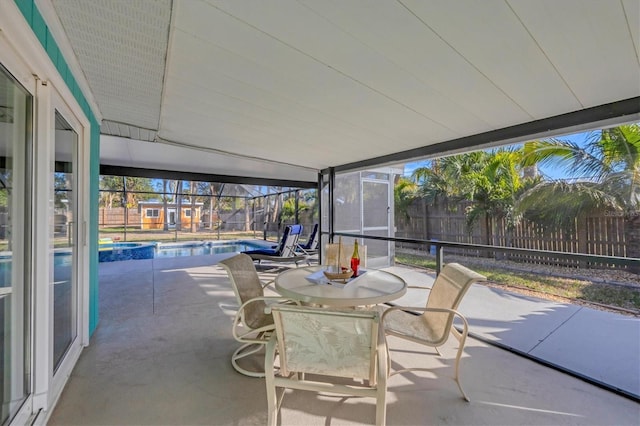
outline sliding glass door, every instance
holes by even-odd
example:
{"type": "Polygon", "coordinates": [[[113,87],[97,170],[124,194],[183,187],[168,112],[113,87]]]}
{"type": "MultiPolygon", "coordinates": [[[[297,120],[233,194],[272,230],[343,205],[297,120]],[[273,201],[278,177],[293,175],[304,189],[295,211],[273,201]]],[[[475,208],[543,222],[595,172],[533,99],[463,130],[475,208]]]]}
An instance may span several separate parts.
{"type": "Polygon", "coordinates": [[[78,219],[77,187],[78,179],[77,167],[78,151],[78,134],[60,112],[55,111],[55,135],[54,142],[55,148],[53,184],[53,205],[52,216],[50,221],[53,225],[53,250],[50,257],[51,261],[53,292],[53,368],[54,376],[63,361],[66,354],[78,337],[78,219]]]}
{"type": "Polygon", "coordinates": [[[30,203],[31,197],[30,169],[32,122],[32,97],[0,64],[0,394],[1,406],[0,423],[4,424],[14,417],[31,392],[30,376],[31,370],[30,348],[31,342],[31,329],[30,312],[31,289],[29,245],[31,229],[30,203]]]}

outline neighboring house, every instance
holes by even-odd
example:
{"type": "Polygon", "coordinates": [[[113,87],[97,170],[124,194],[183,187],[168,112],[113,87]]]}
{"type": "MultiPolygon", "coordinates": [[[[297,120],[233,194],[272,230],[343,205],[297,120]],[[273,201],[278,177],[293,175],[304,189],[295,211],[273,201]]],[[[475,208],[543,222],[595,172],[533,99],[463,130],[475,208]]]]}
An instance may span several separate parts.
{"type": "MultiPolygon", "coordinates": [[[[175,203],[167,203],[167,222],[169,229],[175,228],[178,221],[182,224],[182,228],[189,227],[192,223],[197,226],[200,224],[203,206],[203,202],[195,202],[193,210],[193,218],[191,217],[192,211],[192,204],[189,202],[183,202],[180,207],[180,213],[178,213],[178,205],[175,203]]],[[[141,221],[141,229],[158,229],[162,230],[165,222],[164,211],[165,204],[160,201],[140,201],[139,205],[141,221]]]]}

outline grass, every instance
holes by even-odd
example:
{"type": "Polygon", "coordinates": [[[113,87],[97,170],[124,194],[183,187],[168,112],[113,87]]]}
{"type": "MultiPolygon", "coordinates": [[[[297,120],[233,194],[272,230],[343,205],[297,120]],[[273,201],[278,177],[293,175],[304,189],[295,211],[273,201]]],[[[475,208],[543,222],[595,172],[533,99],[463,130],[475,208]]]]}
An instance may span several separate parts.
{"type": "MultiPolygon", "coordinates": [[[[474,270],[486,276],[489,281],[500,286],[524,289],[538,293],[542,296],[552,296],[582,302],[602,304],[614,307],[640,312],[640,288],[634,288],[610,285],[584,280],[508,270],[502,270],[494,267],[488,268],[479,264],[472,266],[474,270]]],[[[408,254],[396,254],[396,261],[404,264],[436,270],[436,263],[434,259],[408,254]]]]}

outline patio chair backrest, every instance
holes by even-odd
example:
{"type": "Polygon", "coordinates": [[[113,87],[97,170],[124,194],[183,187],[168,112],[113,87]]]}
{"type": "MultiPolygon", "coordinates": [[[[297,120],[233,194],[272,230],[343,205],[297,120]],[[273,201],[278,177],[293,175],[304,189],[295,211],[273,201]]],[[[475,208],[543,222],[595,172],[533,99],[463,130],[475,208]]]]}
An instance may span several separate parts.
{"type": "Polygon", "coordinates": [[[376,384],[376,368],[378,344],[379,315],[378,311],[343,311],[297,306],[276,305],[271,309],[276,326],[281,373],[285,376],[292,372],[317,374],[358,379],[366,379],[376,384]]]}
{"type": "MultiPolygon", "coordinates": [[[[244,303],[254,298],[264,296],[263,288],[252,259],[247,255],[242,253],[223,260],[219,263],[228,273],[237,301],[240,306],[244,303]]],[[[247,305],[243,311],[243,322],[251,328],[258,328],[273,322],[271,315],[265,314],[266,305],[264,301],[259,300],[247,305]]]]}
{"type": "MultiPolygon", "coordinates": [[[[475,282],[486,281],[486,277],[457,263],[447,263],[437,277],[433,285],[428,298],[426,308],[443,308],[455,310],[470,287],[475,282]]],[[[422,315],[429,328],[438,341],[446,341],[453,322],[453,313],[426,311],[422,315]]]]}
{"type": "Polygon", "coordinates": [[[315,223],[311,233],[307,241],[304,245],[300,246],[305,250],[317,250],[319,242],[319,232],[318,234],[319,224],[315,223]]]}
{"type": "Polygon", "coordinates": [[[280,243],[276,251],[277,256],[284,257],[291,257],[295,256],[295,251],[297,247],[298,241],[303,229],[302,225],[297,224],[295,225],[287,225],[286,227],[280,243]]]}

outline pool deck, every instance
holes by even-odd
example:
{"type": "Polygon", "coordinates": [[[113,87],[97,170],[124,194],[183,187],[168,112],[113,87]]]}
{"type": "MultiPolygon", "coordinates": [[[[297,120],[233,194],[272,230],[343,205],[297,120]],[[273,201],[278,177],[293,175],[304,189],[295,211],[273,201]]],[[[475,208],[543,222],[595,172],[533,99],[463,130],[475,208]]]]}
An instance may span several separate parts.
{"type": "MultiPolygon", "coordinates": [[[[85,349],[51,417],[48,424],[203,424],[260,425],[266,423],[265,381],[239,375],[230,366],[229,357],[238,344],[233,340],[230,329],[236,303],[225,272],[214,264],[227,255],[125,261],[100,264],[100,322],[89,347],[85,349]]],[[[576,425],[595,424],[638,425],[640,406],[637,401],[586,382],[487,343],[484,338],[637,395],[640,389],[640,319],[518,295],[475,284],[459,308],[469,320],[471,332],[484,340],[469,338],[461,367],[461,378],[472,403],[463,402],[451,378],[456,339],[452,339],[444,346],[442,359],[418,346],[396,339],[389,339],[393,370],[418,363],[433,369],[430,373],[399,374],[389,379],[387,424],[469,424],[576,425]]],[[[293,392],[284,398],[280,424],[331,425],[358,425],[373,423],[374,402],[368,399],[327,397],[309,392],[293,392]]],[[[388,270],[401,276],[411,285],[430,285],[435,277],[419,270],[395,266],[388,270]]],[[[425,293],[411,290],[397,303],[418,306],[424,302],[425,293]]],[[[260,272],[264,279],[274,278],[274,270],[260,272]]]]}

